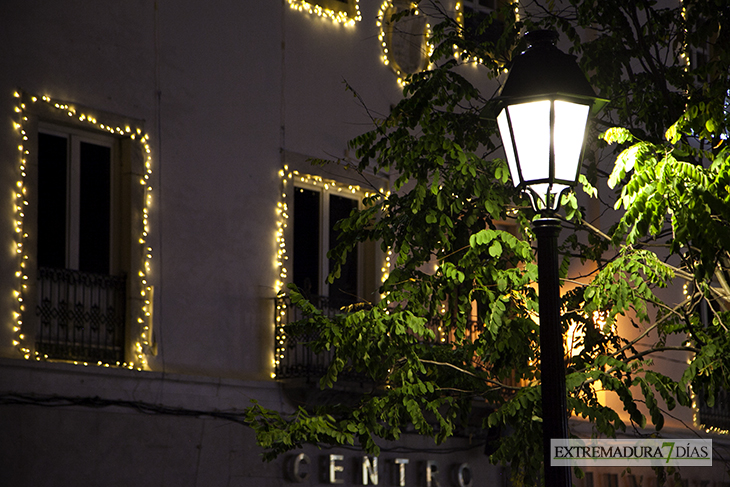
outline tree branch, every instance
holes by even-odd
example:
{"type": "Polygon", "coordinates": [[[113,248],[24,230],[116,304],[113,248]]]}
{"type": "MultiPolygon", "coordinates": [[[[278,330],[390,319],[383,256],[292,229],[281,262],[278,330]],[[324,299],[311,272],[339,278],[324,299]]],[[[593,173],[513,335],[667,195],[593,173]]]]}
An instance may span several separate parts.
{"type": "Polygon", "coordinates": [[[485,382],[499,386],[501,388],[512,390],[519,390],[523,387],[515,386],[510,386],[494,380],[481,377],[469,371],[456,366],[454,364],[423,359],[419,359],[422,363],[449,367],[454,369],[460,372],[480,380],[484,380],[485,382]]]}
{"type": "Polygon", "coordinates": [[[664,316],[649,327],[642,333],[634,339],[630,341],[623,347],[611,355],[615,358],[616,356],[637,343],[646,336],[652,331],[660,324],[667,319],[673,314],[678,314],[678,310],[685,305],[691,302],[691,298],[687,298],[671,310],[672,313],[668,314],[664,316]]]}
{"type": "Polygon", "coordinates": [[[661,347],[651,348],[644,351],[636,354],[626,359],[628,361],[636,360],[642,357],[653,353],[667,351],[686,351],[696,353],[701,351],[695,347],[687,346],[668,346],[666,347],[661,347]]]}

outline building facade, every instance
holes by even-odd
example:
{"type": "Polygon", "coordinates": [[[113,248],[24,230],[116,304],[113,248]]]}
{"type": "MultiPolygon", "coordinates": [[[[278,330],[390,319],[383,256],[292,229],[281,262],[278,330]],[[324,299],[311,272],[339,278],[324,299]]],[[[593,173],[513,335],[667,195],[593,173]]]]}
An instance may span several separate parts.
{"type": "MultiPolygon", "coordinates": [[[[387,269],[387,255],[374,248],[360,248],[336,287],[322,284],[329,267],[326,255],[334,223],[369,191],[388,190],[388,175],[374,175],[366,181],[339,167],[312,167],[308,158],[349,158],[346,141],[370,128],[369,112],[384,113],[401,98],[400,75],[423,67],[425,44],[410,45],[384,29],[379,19],[395,5],[351,0],[196,3],[135,1],[112,4],[82,1],[68,3],[6,2],[2,7],[2,61],[0,108],[4,119],[0,146],[4,200],[0,289],[3,324],[0,331],[1,459],[3,485],[317,485],[321,483],[431,485],[491,483],[502,474],[469,439],[455,440],[446,451],[415,437],[386,449],[378,460],[351,450],[303,450],[269,464],[262,461],[251,431],[241,424],[240,412],[255,399],[265,406],[287,410],[294,406],[275,374],[305,379],[304,358],[285,369],[274,340],[282,303],[274,299],[288,282],[296,282],[330,305],[374,292],[387,269]],[[386,44],[399,52],[388,58],[386,44]]],[[[427,28],[424,22],[407,27],[416,34],[427,28]]]]}
{"type": "MultiPolygon", "coordinates": [[[[373,174],[365,180],[339,166],[311,166],[309,158],[351,159],[346,142],[370,128],[372,113],[383,114],[400,99],[403,75],[427,67],[426,20],[417,19],[392,30],[385,19],[403,3],[342,0],[199,3],[190,1],[50,2],[12,0],[0,6],[0,157],[4,195],[0,212],[0,317],[0,482],[4,485],[280,486],[294,484],[437,486],[503,485],[507,471],[488,463],[483,443],[461,436],[440,447],[414,436],[386,446],[378,459],[354,449],[303,449],[269,463],[262,462],[251,431],[243,425],[240,413],[254,399],[266,407],[291,410],[324,364],[301,348],[285,346],[277,334],[281,324],[295,317],[279,293],[293,281],[327,307],[340,306],[353,296],[372,297],[389,269],[389,255],[374,246],[359,248],[335,285],[323,284],[330,267],[325,254],[336,234],[332,224],[370,192],[388,190],[389,174],[373,174]]],[[[474,1],[462,6],[474,10],[495,8],[490,2],[474,1]]],[[[610,487],[615,478],[597,475],[592,485],[610,487]]],[[[480,80],[476,67],[466,74],[480,80]]],[[[445,2],[456,11],[461,2],[445,2]]]]}

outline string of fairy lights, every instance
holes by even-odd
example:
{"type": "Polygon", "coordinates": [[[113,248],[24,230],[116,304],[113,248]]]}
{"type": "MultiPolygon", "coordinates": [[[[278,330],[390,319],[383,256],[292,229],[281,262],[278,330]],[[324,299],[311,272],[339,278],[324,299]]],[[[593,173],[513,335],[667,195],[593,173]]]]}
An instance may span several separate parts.
{"type": "MultiPolygon", "coordinates": [[[[703,430],[707,433],[726,435],[730,434],[730,430],[712,425],[704,424],[700,415],[700,406],[699,402],[701,399],[699,394],[693,391],[692,397],[692,401],[693,423],[699,428],[703,430]]],[[[686,298],[690,298],[695,291],[695,285],[690,281],[686,281],[683,286],[683,296],[686,298]]],[[[686,360],[687,365],[691,364],[691,359],[689,356],[686,360]]]]}
{"type": "MultiPolygon", "coordinates": [[[[396,75],[398,85],[402,87],[406,84],[407,76],[412,73],[404,72],[394,57],[393,48],[393,36],[397,34],[390,20],[391,16],[406,7],[413,9],[413,15],[426,17],[419,9],[417,3],[404,1],[396,6],[396,0],[384,0],[379,8],[376,23],[379,30],[378,39],[382,53],[380,57],[383,64],[391,69],[396,75]]],[[[354,0],[354,15],[348,14],[345,7],[329,8],[318,4],[316,0],[309,2],[305,0],[288,0],[289,7],[294,10],[330,20],[334,23],[352,27],[362,20],[359,5],[359,0],[354,0]]],[[[431,25],[426,21],[422,35],[423,45],[421,49],[422,65],[420,70],[431,69],[430,58],[436,48],[430,40],[431,34],[431,25]]],[[[484,63],[484,59],[475,55],[466,55],[458,46],[454,46],[454,57],[465,63],[470,63],[476,66],[484,63]]],[[[456,0],[453,7],[456,22],[463,28],[465,20],[463,0],[456,0]]],[[[518,0],[511,1],[518,19],[519,19],[519,9],[518,0]]],[[[324,5],[329,5],[325,2],[319,1],[324,5]]]]}
{"type": "Polygon", "coordinates": [[[330,20],[334,23],[343,25],[347,27],[353,27],[355,23],[362,20],[359,7],[359,0],[354,0],[354,15],[350,16],[345,9],[339,8],[330,8],[324,7],[316,3],[311,3],[305,0],[288,0],[289,7],[294,10],[306,13],[330,20]]]}
{"type": "MultiPolygon", "coordinates": [[[[144,201],[141,209],[142,223],[137,242],[144,254],[136,274],[139,285],[141,306],[132,310],[133,317],[138,325],[139,333],[133,346],[135,361],[129,362],[107,363],[100,361],[93,365],[108,367],[114,366],[140,370],[148,369],[147,355],[152,352],[152,340],[150,327],[152,307],[152,287],[147,280],[151,270],[152,248],[148,246],[148,238],[150,230],[150,210],[152,203],[152,189],[150,185],[150,179],[152,172],[152,161],[148,135],[141,128],[128,125],[120,126],[105,120],[100,120],[93,114],[85,110],[77,109],[74,105],[57,101],[46,95],[40,97],[24,94],[16,91],[13,95],[16,101],[14,110],[16,117],[13,125],[20,139],[18,147],[18,179],[15,184],[14,205],[14,216],[15,252],[17,260],[17,267],[15,275],[17,281],[13,293],[15,305],[12,312],[13,320],[12,328],[13,332],[12,344],[22,355],[25,359],[41,361],[49,357],[32,349],[28,338],[34,334],[25,328],[23,318],[29,311],[26,296],[28,288],[30,257],[26,246],[29,236],[25,223],[26,210],[29,205],[27,173],[28,160],[35,155],[30,153],[29,134],[29,112],[33,107],[28,105],[44,104],[51,109],[91,129],[101,131],[120,138],[128,138],[138,143],[143,151],[144,159],[144,171],[137,183],[144,189],[144,201]]],[[[72,362],[76,364],[91,365],[86,362],[72,362]]]]}
{"type": "MultiPolygon", "coordinates": [[[[458,46],[454,45],[453,48],[454,58],[458,60],[459,59],[466,63],[470,62],[476,64],[483,63],[483,59],[477,56],[473,56],[465,55],[464,53],[458,46]]],[[[457,1],[455,4],[455,15],[457,24],[463,29],[465,20],[464,15],[464,9],[461,1],[457,1]]]]}
{"type": "MultiPolygon", "coordinates": [[[[702,422],[700,415],[699,395],[693,392],[692,399],[693,423],[699,428],[703,429],[707,433],[727,435],[730,434],[730,430],[712,425],[707,425],[702,422]]],[[[685,28],[684,35],[684,40],[681,49],[678,54],[680,61],[684,63],[684,67],[685,71],[689,71],[691,64],[690,48],[686,42],[687,32],[685,28]]],[[[687,299],[693,291],[689,288],[694,285],[688,281],[683,284],[683,295],[687,299]]],[[[686,21],[687,11],[683,4],[681,13],[683,20],[686,21]]],[[[687,364],[691,364],[691,359],[687,357],[687,364]]]]}
{"type": "MultiPolygon", "coordinates": [[[[330,20],[334,23],[349,27],[353,27],[362,20],[359,4],[359,0],[351,0],[354,5],[354,14],[349,14],[344,6],[337,8],[330,8],[320,5],[314,0],[310,2],[303,0],[287,0],[290,9],[305,13],[322,18],[330,20]]],[[[395,72],[399,86],[404,86],[407,73],[402,72],[393,60],[388,41],[388,35],[387,28],[390,22],[385,18],[387,13],[391,14],[395,12],[392,0],[385,0],[380,7],[377,18],[377,25],[379,29],[378,39],[383,52],[381,58],[384,65],[389,67],[395,72]]],[[[426,42],[426,51],[423,55],[428,59],[433,51],[434,47],[430,42],[426,42]]],[[[426,28],[424,32],[424,39],[428,39],[430,35],[430,25],[426,24],[426,28]]],[[[415,15],[420,15],[416,4],[412,2],[411,7],[415,9],[415,15]]]]}
{"type": "MultiPolygon", "coordinates": [[[[276,207],[276,221],[275,242],[276,252],[274,258],[274,265],[278,270],[277,277],[274,283],[274,292],[278,297],[283,291],[288,279],[288,272],[287,265],[289,258],[287,251],[286,236],[290,216],[288,204],[289,191],[293,191],[294,184],[298,183],[328,191],[341,193],[345,192],[367,198],[375,194],[364,190],[359,185],[345,184],[332,179],[324,178],[318,175],[304,174],[297,170],[291,169],[285,164],[278,174],[281,182],[281,191],[279,200],[276,207]]],[[[287,313],[287,304],[282,300],[277,300],[274,326],[275,340],[275,348],[272,364],[274,371],[284,358],[286,342],[286,334],[283,328],[287,313]]],[[[382,265],[380,269],[380,280],[383,284],[388,278],[391,266],[392,249],[385,253],[382,265]]],[[[378,194],[389,196],[389,191],[381,188],[378,194]]],[[[275,379],[276,375],[272,370],[271,377],[275,379]]],[[[381,299],[386,298],[382,294],[381,299]]]]}
{"type": "MultiPolygon", "coordinates": [[[[392,37],[395,32],[394,27],[390,21],[390,17],[398,11],[398,7],[394,5],[393,0],[385,0],[381,5],[378,12],[376,25],[379,29],[378,39],[381,46],[382,52],[381,60],[385,66],[388,66],[395,72],[399,86],[404,86],[408,73],[403,72],[393,57],[392,48],[392,37]]],[[[430,42],[431,32],[431,27],[429,23],[425,22],[422,35],[425,48],[421,54],[423,58],[423,64],[427,70],[430,66],[429,60],[434,50],[434,45],[430,42]]],[[[409,8],[413,9],[413,15],[418,16],[422,15],[416,3],[410,3],[409,8]]]]}
{"type": "MultiPolygon", "coordinates": [[[[682,47],[679,53],[679,57],[685,64],[685,71],[688,71],[690,67],[690,57],[688,53],[688,46],[686,41],[688,32],[685,27],[684,32],[682,47]]],[[[687,11],[685,6],[683,4],[681,13],[683,21],[687,22],[686,21],[687,17],[687,11]]]]}

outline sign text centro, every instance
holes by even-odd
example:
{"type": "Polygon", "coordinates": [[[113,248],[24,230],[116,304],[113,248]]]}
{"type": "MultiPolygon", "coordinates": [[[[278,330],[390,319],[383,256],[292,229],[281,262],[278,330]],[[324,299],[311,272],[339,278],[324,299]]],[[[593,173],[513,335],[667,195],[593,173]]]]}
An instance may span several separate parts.
{"type": "Polygon", "coordinates": [[[569,439],[551,439],[551,466],[712,466],[712,439],[569,439]]]}
{"type": "MultiPolygon", "coordinates": [[[[339,454],[331,454],[320,458],[320,465],[325,468],[320,472],[319,479],[327,484],[344,484],[346,477],[353,478],[352,473],[357,480],[356,484],[365,485],[379,485],[382,476],[379,467],[378,457],[361,456],[355,459],[355,472],[347,473],[345,467],[347,463],[345,457],[339,454]]],[[[440,470],[437,461],[427,460],[421,463],[423,470],[420,475],[411,475],[424,481],[424,487],[473,487],[474,481],[471,468],[468,463],[453,464],[449,472],[440,470]]],[[[289,480],[296,483],[307,482],[313,475],[312,461],[308,455],[301,453],[294,457],[290,458],[286,467],[289,480]]],[[[395,485],[402,487],[413,484],[413,480],[406,482],[409,459],[405,458],[396,458],[384,461],[391,470],[389,477],[396,481],[395,485]]]]}

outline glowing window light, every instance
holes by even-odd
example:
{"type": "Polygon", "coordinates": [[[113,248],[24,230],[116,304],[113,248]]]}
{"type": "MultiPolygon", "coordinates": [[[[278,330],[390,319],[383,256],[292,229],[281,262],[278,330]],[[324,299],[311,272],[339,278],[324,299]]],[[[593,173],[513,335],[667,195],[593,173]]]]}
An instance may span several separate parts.
{"type": "MultiPolygon", "coordinates": [[[[24,98],[31,104],[44,103],[93,129],[105,131],[121,137],[128,137],[139,144],[145,155],[145,173],[140,181],[140,185],[145,185],[147,191],[142,208],[144,226],[137,241],[143,250],[139,273],[142,296],[152,294],[152,286],[147,283],[146,277],[151,268],[152,248],[145,245],[149,230],[148,217],[152,202],[151,189],[148,182],[152,173],[152,160],[148,134],[143,134],[142,127],[122,127],[101,123],[93,116],[87,113],[77,114],[77,110],[74,106],[60,102],[54,102],[49,95],[34,96],[15,91],[12,96],[17,100],[14,112],[18,114],[18,120],[14,121],[13,126],[22,142],[28,140],[25,124],[30,121],[24,112],[28,109],[24,98]]],[[[12,312],[14,324],[11,343],[25,359],[44,360],[48,359],[47,355],[31,351],[26,341],[27,336],[22,331],[23,322],[20,318],[26,311],[24,291],[28,288],[25,283],[29,278],[26,269],[26,263],[29,259],[29,255],[25,253],[25,242],[28,238],[28,233],[24,231],[24,207],[29,205],[26,195],[26,167],[29,150],[21,143],[18,147],[20,154],[18,164],[19,179],[16,183],[15,210],[13,225],[16,236],[15,251],[18,258],[16,273],[16,288],[12,291],[15,302],[15,308],[12,312]]],[[[143,325],[134,347],[136,362],[111,364],[103,362],[95,364],[104,367],[114,366],[140,370],[149,369],[147,355],[154,353],[154,345],[150,343],[149,325],[144,324],[151,322],[151,300],[145,300],[143,305],[134,312],[137,316],[137,322],[143,325]]]]}
{"type": "Polygon", "coordinates": [[[332,8],[324,7],[315,3],[311,3],[305,0],[288,0],[289,7],[293,10],[307,13],[311,15],[315,15],[321,18],[330,20],[334,23],[343,25],[347,27],[354,27],[356,23],[362,20],[359,5],[359,0],[354,0],[354,13],[351,17],[346,10],[345,5],[341,8],[332,8]]]}

